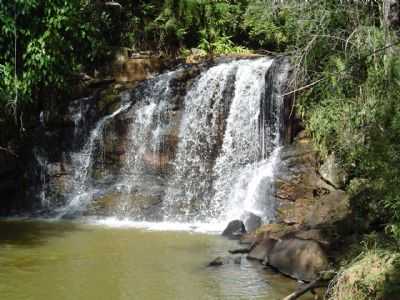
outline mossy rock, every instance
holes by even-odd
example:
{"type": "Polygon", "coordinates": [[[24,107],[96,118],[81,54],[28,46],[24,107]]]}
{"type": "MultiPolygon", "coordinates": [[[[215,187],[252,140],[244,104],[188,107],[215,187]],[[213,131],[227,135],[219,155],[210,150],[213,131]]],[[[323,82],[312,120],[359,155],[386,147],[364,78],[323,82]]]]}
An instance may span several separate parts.
{"type": "Polygon", "coordinates": [[[112,87],[110,87],[101,93],[100,97],[96,104],[96,109],[104,114],[109,114],[115,111],[119,108],[121,100],[121,99],[120,95],[118,91],[112,87]]]}

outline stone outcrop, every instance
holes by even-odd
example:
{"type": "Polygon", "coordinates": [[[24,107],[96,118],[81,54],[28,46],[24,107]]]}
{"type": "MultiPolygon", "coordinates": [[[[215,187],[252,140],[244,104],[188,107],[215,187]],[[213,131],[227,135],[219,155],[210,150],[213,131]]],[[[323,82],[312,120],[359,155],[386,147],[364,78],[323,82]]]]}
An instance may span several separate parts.
{"type": "Polygon", "coordinates": [[[345,174],[338,167],[334,159],[330,157],[321,165],[317,154],[311,142],[304,132],[300,132],[293,142],[283,147],[281,154],[282,163],[279,167],[276,184],[276,195],[278,203],[278,212],[276,223],[262,225],[254,234],[247,234],[241,237],[241,242],[252,245],[247,258],[258,260],[273,267],[282,273],[297,279],[305,281],[312,281],[318,278],[320,272],[325,271],[329,268],[329,255],[333,254],[335,246],[340,243],[340,239],[343,234],[351,233],[352,214],[349,195],[339,188],[345,184],[345,174]]]}
{"type": "Polygon", "coordinates": [[[326,159],[319,169],[319,173],[324,180],[338,189],[343,188],[347,180],[347,175],[345,171],[339,166],[335,155],[334,153],[331,153],[326,159]]]}
{"type": "MultiPolygon", "coordinates": [[[[343,182],[339,182],[335,180],[330,176],[327,177],[331,183],[321,177],[318,170],[325,169],[320,167],[318,157],[316,151],[314,150],[310,139],[302,131],[291,145],[285,146],[282,152],[282,165],[278,174],[276,195],[279,203],[278,212],[278,222],[304,229],[325,229],[328,227],[333,231],[339,232],[343,228],[342,224],[346,224],[351,216],[350,198],[344,191],[337,189],[335,185],[342,186],[343,182]]],[[[326,168],[332,170],[337,169],[331,160],[329,163],[324,162],[323,166],[329,164],[330,166],[326,168]]],[[[339,174],[339,171],[335,171],[334,174],[339,174]]],[[[330,237],[325,240],[330,240],[330,237]]]]}

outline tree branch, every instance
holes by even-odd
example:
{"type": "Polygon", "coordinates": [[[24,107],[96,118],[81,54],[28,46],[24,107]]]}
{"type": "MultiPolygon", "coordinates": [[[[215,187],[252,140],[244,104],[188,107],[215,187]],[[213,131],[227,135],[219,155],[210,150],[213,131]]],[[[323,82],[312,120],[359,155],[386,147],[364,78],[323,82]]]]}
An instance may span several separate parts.
{"type": "Polygon", "coordinates": [[[293,300],[297,299],[309,291],[311,291],[316,288],[325,287],[328,285],[327,281],[323,281],[319,278],[309,283],[302,286],[296,291],[284,298],[283,300],[293,300]]]}
{"type": "Polygon", "coordinates": [[[11,150],[7,148],[3,147],[0,146],[0,151],[6,152],[7,153],[17,158],[18,158],[18,155],[14,152],[11,150]]]}

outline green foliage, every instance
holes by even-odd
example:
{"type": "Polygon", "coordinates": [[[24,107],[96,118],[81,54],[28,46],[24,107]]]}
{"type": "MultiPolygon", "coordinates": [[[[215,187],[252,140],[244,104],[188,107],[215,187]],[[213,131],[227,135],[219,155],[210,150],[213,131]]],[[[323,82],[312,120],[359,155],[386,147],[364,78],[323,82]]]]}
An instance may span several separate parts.
{"type": "Polygon", "coordinates": [[[79,0],[67,1],[31,1],[9,1],[0,8],[0,26],[1,30],[0,41],[0,69],[3,75],[0,84],[2,97],[1,102],[8,102],[16,97],[17,92],[20,100],[31,101],[38,96],[43,89],[50,88],[55,90],[64,88],[68,76],[80,70],[83,65],[89,66],[104,55],[106,51],[105,47],[106,43],[104,36],[100,34],[96,25],[106,21],[108,14],[101,13],[97,24],[92,23],[93,19],[97,14],[91,5],[79,0]]]}
{"type": "Polygon", "coordinates": [[[300,28],[300,31],[309,32],[309,37],[303,36],[303,41],[287,47],[295,51],[295,58],[297,81],[302,84],[322,80],[300,96],[297,102],[299,110],[306,122],[307,128],[313,136],[316,144],[324,156],[333,151],[339,155],[344,166],[353,177],[365,178],[364,192],[357,193],[357,201],[366,202],[358,206],[371,207],[377,221],[384,224],[395,234],[399,234],[400,216],[400,168],[399,145],[400,101],[400,60],[394,51],[399,51],[395,48],[385,49],[389,39],[396,40],[386,29],[379,16],[380,6],[371,7],[365,4],[361,4],[339,8],[331,8],[327,0],[325,6],[321,6],[319,10],[325,12],[326,19],[320,18],[320,28],[318,36],[312,36],[313,28],[300,28]],[[343,23],[340,18],[349,21],[343,23]]]}

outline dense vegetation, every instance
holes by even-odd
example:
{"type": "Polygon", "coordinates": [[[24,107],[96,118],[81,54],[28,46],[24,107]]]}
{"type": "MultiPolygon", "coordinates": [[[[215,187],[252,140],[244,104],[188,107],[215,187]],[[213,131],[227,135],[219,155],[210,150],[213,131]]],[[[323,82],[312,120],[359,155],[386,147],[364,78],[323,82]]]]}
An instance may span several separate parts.
{"type": "Polygon", "coordinates": [[[364,179],[352,182],[352,190],[366,205],[360,205],[371,215],[387,223],[389,231],[400,236],[400,187],[398,183],[400,162],[400,146],[397,139],[400,134],[400,105],[398,99],[400,63],[397,53],[395,32],[384,24],[381,1],[351,1],[339,4],[332,0],[294,1],[250,0],[181,0],[119,1],[122,6],[106,4],[100,1],[54,1],[16,0],[2,4],[0,12],[1,33],[0,38],[0,125],[11,124],[22,132],[24,120],[37,113],[40,108],[65,96],[68,88],[80,72],[90,73],[119,47],[123,46],[139,50],[151,50],[172,55],[186,54],[190,48],[197,47],[204,51],[220,54],[247,49],[261,49],[291,55],[295,69],[292,90],[300,89],[295,95],[298,112],[304,119],[323,155],[334,151],[353,178],[364,179]],[[310,84],[310,88],[301,88],[310,84]]]}
{"type": "Polygon", "coordinates": [[[294,69],[291,85],[297,111],[304,121],[322,155],[334,152],[349,175],[347,189],[352,193],[354,204],[361,220],[366,218],[373,229],[383,229],[400,241],[400,61],[397,31],[384,21],[383,1],[343,1],[333,0],[285,1],[263,0],[120,0],[119,4],[88,0],[50,1],[29,0],[1,1],[0,15],[0,146],[24,132],[24,122],[37,115],[42,107],[62,100],[68,94],[66,89],[82,71],[90,74],[109,57],[117,47],[128,47],[137,51],[146,50],[173,56],[189,54],[191,48],[199,48],[205,53],[220,54],[253,50],[261,50],[290,55],[294,69]]]}

